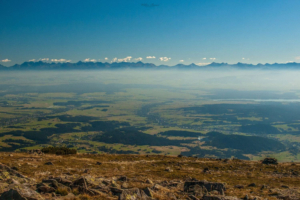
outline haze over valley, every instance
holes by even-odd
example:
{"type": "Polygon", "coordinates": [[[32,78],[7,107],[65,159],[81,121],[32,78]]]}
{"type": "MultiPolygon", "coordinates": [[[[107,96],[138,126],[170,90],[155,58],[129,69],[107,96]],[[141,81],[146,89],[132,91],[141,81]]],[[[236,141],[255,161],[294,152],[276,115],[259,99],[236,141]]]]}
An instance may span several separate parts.
{"type": "Polygon", "coordinates": [[[160,154],[223,158],[229,158],[234,157],[247,160],[257,160],[267,156],[274,156],[280,161],[299,161],[299,114],[300,108],[299,95],[300,87],[297,70],[239,70],[235,69],[185,70],[132,70],[128,69],[113,71],[108,70],[84,71],[6,71],[1,73],[0,97],[1,151],[22,151],[34,148],[40,148],[50,145],[74,148],[83,153],[160,154]]]}

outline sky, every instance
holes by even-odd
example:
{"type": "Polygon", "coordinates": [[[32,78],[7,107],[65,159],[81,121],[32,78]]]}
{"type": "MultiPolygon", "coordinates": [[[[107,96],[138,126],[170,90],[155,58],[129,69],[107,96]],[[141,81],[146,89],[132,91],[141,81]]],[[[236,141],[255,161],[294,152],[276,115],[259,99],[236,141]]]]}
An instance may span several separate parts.
{"type": "Polygon", "coordinates": [[[294,0],[157,0],[57,0],[0,0],[0,64],[9,66],[26,61],[65,62],[91,61],[110,62],[135,62],[139,61],[161,65],[174,65],[180,63],[186,64],[195,63],[201,65],[213,62],[242,63],[271,63],[300,62],[300,0],[294,0]]]}

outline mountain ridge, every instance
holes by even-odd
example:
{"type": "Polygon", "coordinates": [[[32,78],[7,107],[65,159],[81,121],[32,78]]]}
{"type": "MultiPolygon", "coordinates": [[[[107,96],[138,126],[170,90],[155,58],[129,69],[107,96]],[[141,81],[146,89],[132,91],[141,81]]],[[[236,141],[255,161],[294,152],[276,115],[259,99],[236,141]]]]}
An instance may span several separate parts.
{"type": "Polygon", "coordinates": [[[300,63],[293,62],[287,63],[278,63],[268,64],[270,63],[262,64],[253,64],[243,63],[239,62],[235,64],[221,63],[212,62],[212,63],[205,65],[198,65],[193,63],[188,65],[182,64],[178,64],[173,66],[163,65],[156,65],[152,63],[144,63],[140,61],[135,63],[136,62],[116,62],[112,63],[104,62],[84,62],[80,61],[76,63],[64,62],[66,63],[54,62],[42,62],[44,61],[33,62],[25,62],[21,64],[16,64],[12,66],[6,67],[0,64],[0,70],[107,70],[130,69],[210,69],[223,68],[248,69],[300,69],[300,63]]]}

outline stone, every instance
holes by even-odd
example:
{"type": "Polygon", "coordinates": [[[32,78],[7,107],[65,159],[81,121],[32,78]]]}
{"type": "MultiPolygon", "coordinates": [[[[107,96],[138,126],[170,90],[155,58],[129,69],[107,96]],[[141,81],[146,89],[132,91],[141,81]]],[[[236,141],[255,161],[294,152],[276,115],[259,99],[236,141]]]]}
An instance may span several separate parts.
{"type": "Polygon", "coordinates": [[[269,187],[266,185],[262,185],[261,190],[267,189],[269,187]]]}
{"type": "Polygon", "coordinates": [[[168,172],[173,172],[173,170],[169,167],[164,170],[168,172]]]}
{"type": "Polygon", "coordinates": [[[189,198],[192,200],[199,200],[199,198],[198,198],[193,195],[189,195],[189,198]]]}
{"type": "Polygon", "coordinates": [[[256,184],[254,183],[252,183],[247,186],[249,187],[256,187],[256,184]]]}
{"type": "Polygon", "coordinates": [[[149,179],[148,178],[145,182],[148,184],[154,185],[153,184],[153,182],[149,179]]]}
{"type": "Polygon", "coordinates": [[[123,181],[121,182],[128,181],[128,178],[125,176],[120,176],[122,177],[118,178],[118,181],[123,181]]]}
{"type": "Polygon", "coordinates": [[[158,184],[155,184],[152,189],[157,190],[163,190],[164,188],[164,187],[158,184]]]}
{"type": "Polygon", "coordinates": [[[69,186],[72,184],[72,181],[68,180],[64,178],[58,177],[54,178],[56,181],[64,185],[69,186]]]}
{"type": "Polygon", "coordinates": [[[51,193],[55,192],[55,189],[52,187],[46,186],[42,186],[38,188],[38,191],[44,193],[51,193]]]}
{"type": "Polygon", "coordinates": [[[19,169],[18,168],[14,166],[15,167],[12,167],[13,170],[18,171],[19,169]]]}
{"type": "Polygon", "coordinates": [[[101,162],[97,162],[96,165],[102,165],[102,163],[101,162]]]}
{"type": "Polygon", "coordinates": [[[177,200],[177,198],[173,193],[169,192],[168,194],[167,192],[167,196],[169,200],[177,200]]]}
{"type": "Polygon", "coordinates": [[[146,195],[145,194],[142,190],[141,192],[138,188],[135,188],[131,189],[123,190],[118,200],[150,200],[151,198],[146,195]]]}
{"type": "Polygon", "coordinates": [[[241,200],[237,198],[236,197],[232,197],[226,196],[227,197],[222,196],[212,195],[208,195],[206,196],[205,196],[201,199],[204,200],[241,200]]]}
{"type": "Polygon", "coordinates": [[[55,165],[51,162],[46,162],[45,165],[55,165]]]}
{"type": "Polygon", "coordinates": [[[203,173],[207,173],[209,171],[209,167],[208,169],[207,167],[203,169],[203,173]]]}
{"type": "Polygon", "coordinates": [[[225,185],[223,183],[219,183],[209,182],[204,180],[202,181],[188,181],[184,183],[184,191],[187,192],[191,186],[198,185],[201,187],[205,187],[208,192],[210,192],[214,190],[218,191],[219,193],[220,194],[225,191],[226,191],[225,185]]]}
{"type": "Polygon", "coordinates": [[[91,196],[93,196],[102,195],[103,193],[95,189],[86,188],[81,186],[79,186],[78,189],[79,193],[82,194],[87,194],[91,196]]]}
{"type": "Polygon", "coordinates": [[[121,186],[122,189],[128,189],[129,187],[127,183],[125,181],[121,186]]]}
{"type": "Polygon", "coordinates": [[[73,184],[73,185],[77,186],[81,186],[82,187],[87,188],[87,183],[86,179],[82,177],[83,178],[80,178],[74,181],[73,184]]]}
{"type": "Polygon", "coordinates": [[[204,195],[208,194],[208,193],[207,189],[203,186],[197,185],[197,184],[195,185],[191,185],[186,192],[188,192],[188,193],[193,195],[202,197],[204,195]]]}
{"type": "Polygon", "coordinates": [[[214,190],[209,193],[213,195],[218,195],[220,193],[218,192],[220,191],[214,190]]]}
{"type": "Polygon", "coordinates": [[[152,197],[153,197],[153,191],[148,187],[143,190],[147,196],[152,197]]]}
{"type": "Polygon", "coordinates": [[[120,185],[118,184],[113,180],[111,182],[111,186],[113,187],[120,188],[120,185]]]}
{"type": "Polygon", "coordinates": [[[242,185],[235,185],[234,187],[239,189],[243,189],[245,187],[242,185]]]}
{"type": "Polygon", "coordinates": [[[115,188],[116,187],[111,187],[110,189],[113,194],[119,196],[123,191],[123,189],[115,188]]]}
{"type": "Polygon", "coordinates": [[[11,189],[11,190],[8,191],[3,193],[0,197],[0,200],[28,200],[24,197],[16,190],[11,189]]]}
{"type": "Polygon", "coordinates": [[[2,194],[0,197],[0,200],[44,200],[44,198],[40,196],[37,192],[29,188],[22,185],[14,185],[10,190],[3,193],[2,194]]]}

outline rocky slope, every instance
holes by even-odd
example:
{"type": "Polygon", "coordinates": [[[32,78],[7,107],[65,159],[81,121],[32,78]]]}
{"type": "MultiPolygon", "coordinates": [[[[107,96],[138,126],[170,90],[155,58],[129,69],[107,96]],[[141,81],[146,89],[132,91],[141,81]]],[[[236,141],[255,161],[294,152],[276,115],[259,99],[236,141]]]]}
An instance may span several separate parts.
{"type": "Polygon", "coordinates": [[[91,199],[118,199],[123,200],[146,199],[188,199],[195,200],[199,199],[210,200],[259,199],[300,199],[300,163],[277,163],[267,159],[265,163],[232,159],[211,159],[188,157],[176,157],[152,155],[112,155],[108,154],[94,155],[85,155],[81,154],[65,156],[47,155],[40,153],[0,153],[0,200],[31,200],[54,199],[86,200],[91,199]]]}

